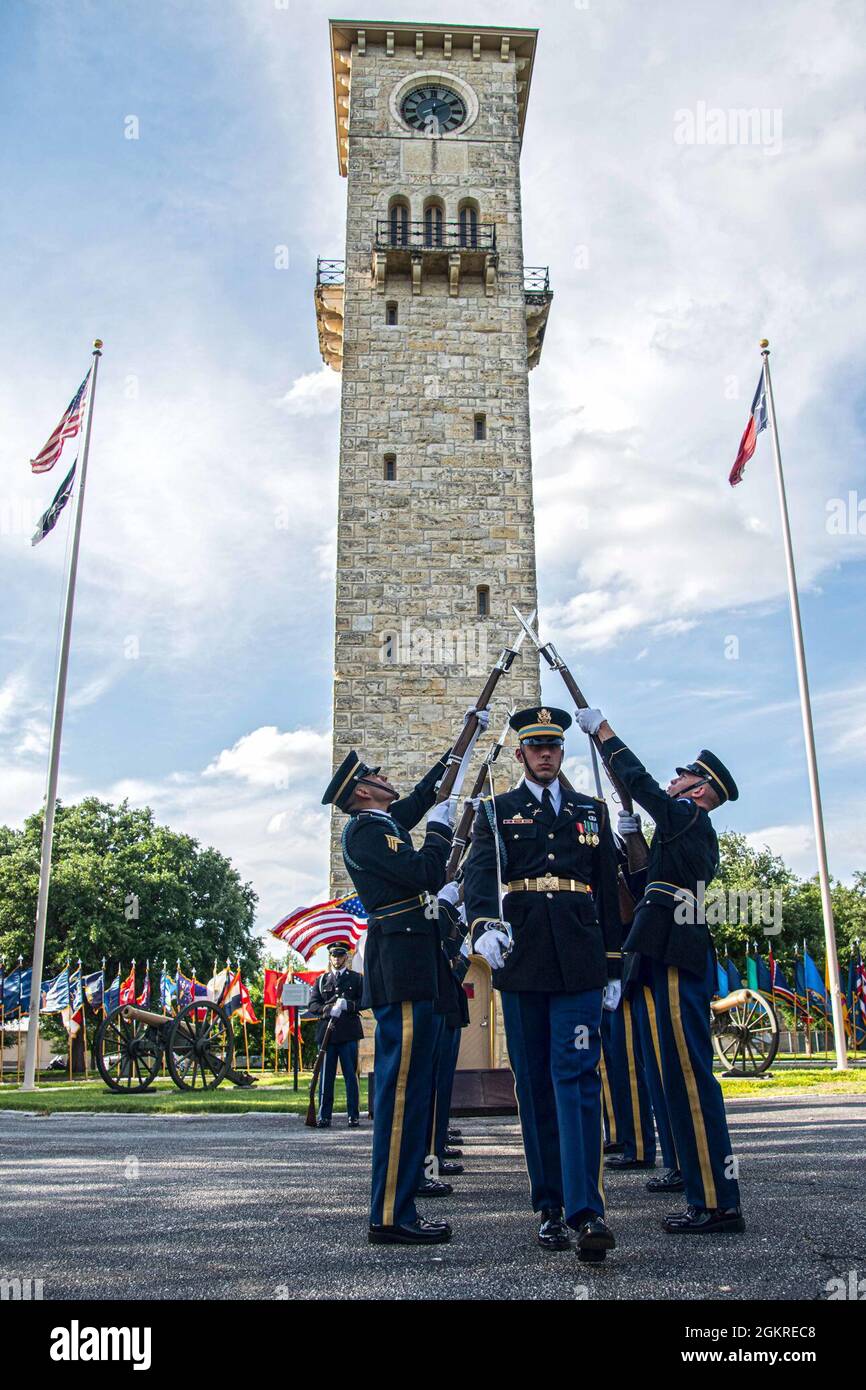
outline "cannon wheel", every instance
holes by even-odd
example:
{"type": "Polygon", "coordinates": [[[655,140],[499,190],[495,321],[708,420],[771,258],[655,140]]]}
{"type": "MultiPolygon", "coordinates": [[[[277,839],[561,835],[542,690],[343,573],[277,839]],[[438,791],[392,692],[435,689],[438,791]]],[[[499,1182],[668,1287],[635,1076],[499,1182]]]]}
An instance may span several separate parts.
{"type": "Polygon", "coordinates": [[[158,1030],[138,1020],[125,1020],[117,1008],[102,1021],[96,1037],[95,1054],[97,1068],[105,1084],[113,1091],[129,1094],[141,1092],[147,1089],[159,1075],[162,1061],[162,1046],[158,1030]]]}
{"type": "Polygon", "coordinates": [[[168,1032],[166,1048],[170,1074],[177,1087],[183,1090],[216,1089],[232,1066],[234,1045],[232,1032],[227,1013],[212,1000],[204,998],[191,1001],[177,1015],[168,1032]]]}
{"type": "Polygon", "coordinates": [[[772,1004],[761,995],[750,990],[744,992],[745,998],[726,1011],[717,1011],[724,1001],[716,1001],[712,1021],[712,1035],[714,1048],[724,1070],[729,1075],[745,1077],[761,1075],[769,1069],[777,1053],[780,1038],[778,1018],[772,1004]]]}

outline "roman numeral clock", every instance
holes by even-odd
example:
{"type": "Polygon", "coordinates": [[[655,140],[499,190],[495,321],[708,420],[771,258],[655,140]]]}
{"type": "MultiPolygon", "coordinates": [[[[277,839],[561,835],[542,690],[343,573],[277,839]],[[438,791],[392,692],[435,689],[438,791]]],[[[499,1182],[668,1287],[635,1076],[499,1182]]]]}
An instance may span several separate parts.
{"type": "MultiPolygon", "coordinates": [[[[345,259],[319,259],[315,297],[319,344],[325,363],[342,374],[338,509],[333,718],[335,763],[354,747],[407,791],[456,737],[464,709],[476,699],[488,669],[514,634],[513,603],[528,611],[537,604],[528,379],[539,359],[552,296],[546,270],[523,264],[519,160],[537,37],[533,29],[331,21],[329,31],[339,173],[347,179],[345,259]]],[[[540,700],[537,655],[524,647],[508,678],[496,716],[540,700]]],[[[332,893],[349,890],[339,842],[343,816],[337,815],[332,836],[332,893]]]]}

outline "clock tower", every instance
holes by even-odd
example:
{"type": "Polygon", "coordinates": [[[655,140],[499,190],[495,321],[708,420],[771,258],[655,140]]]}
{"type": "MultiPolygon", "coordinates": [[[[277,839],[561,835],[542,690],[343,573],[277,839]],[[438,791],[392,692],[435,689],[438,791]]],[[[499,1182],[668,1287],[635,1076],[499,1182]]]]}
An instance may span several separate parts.
{"type": "MultiPolygon", "coordinates": [[[[537,603],[527,374],[539,361],[551,296],[546,268],[525,267],[522,241],[519,160],[538,31],[470,26],[331,21],[331,64],[339,173],[347,179],[347,222],[344,260],[319,259],[315,298],[320,349],[326,364],[342,374],[333,724],[335,765],[354,747],[406,792],[456,736],[464,709],[474,703],[489,668],[517,633],[512,603],[529,612],[537,603]]],[[[492,721],[501,724],[511,704],[528,705],[540,699],[537,655],[524,649],[502,683],[492,721]]],[[[336,812],[332,832],[332,893],[349,890],[338,841],[344,817],[336,812]]]]}

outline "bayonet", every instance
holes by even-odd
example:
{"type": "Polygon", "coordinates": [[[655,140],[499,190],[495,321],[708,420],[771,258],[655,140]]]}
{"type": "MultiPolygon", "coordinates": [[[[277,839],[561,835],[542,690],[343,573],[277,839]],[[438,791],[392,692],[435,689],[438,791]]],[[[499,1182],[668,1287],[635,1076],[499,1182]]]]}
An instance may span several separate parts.
{"type": "MultiPolygon", "coordinates": [[[[589,708],[589,704],[576,682],[571,672],[551,642],[543,643],[532,626],[532,616],[527,620],[515,606],[514,611],[526,635],[531,639],[551,670],[558,671],[577,709],[589,708]]],[[[591,746],[597,751],[623,811],[633,815],[633,802],[627,790],[606,759],[603,742],[596,736],[591,737],[591,746]]],[[[645,868],[648,862],[648,848],[642,833],[638,832],[623,837],[628,858],[629,871],[633,873],[645,868]]]]}

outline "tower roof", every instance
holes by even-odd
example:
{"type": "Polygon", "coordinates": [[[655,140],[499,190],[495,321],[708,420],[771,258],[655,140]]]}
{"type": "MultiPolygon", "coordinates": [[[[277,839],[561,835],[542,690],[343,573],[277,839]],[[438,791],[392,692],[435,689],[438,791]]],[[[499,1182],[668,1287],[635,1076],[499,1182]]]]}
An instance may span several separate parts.
{"type": "Polygon", "coordinates": [[[378,21],[329,20],[332,76],[339,168],[344,177],[347,173],[348,142],[349,84],[352,46],[357,43],[362,50],[368,44],[383,45],[388,52],[409,48],[421,58],[448,58],[453,50],[467,50],[478,58],[483,51],[495,51],[505,61],[514,53],[517,69],[519,134],[522,140],[538,31],[532,28],[378,21]]]}

